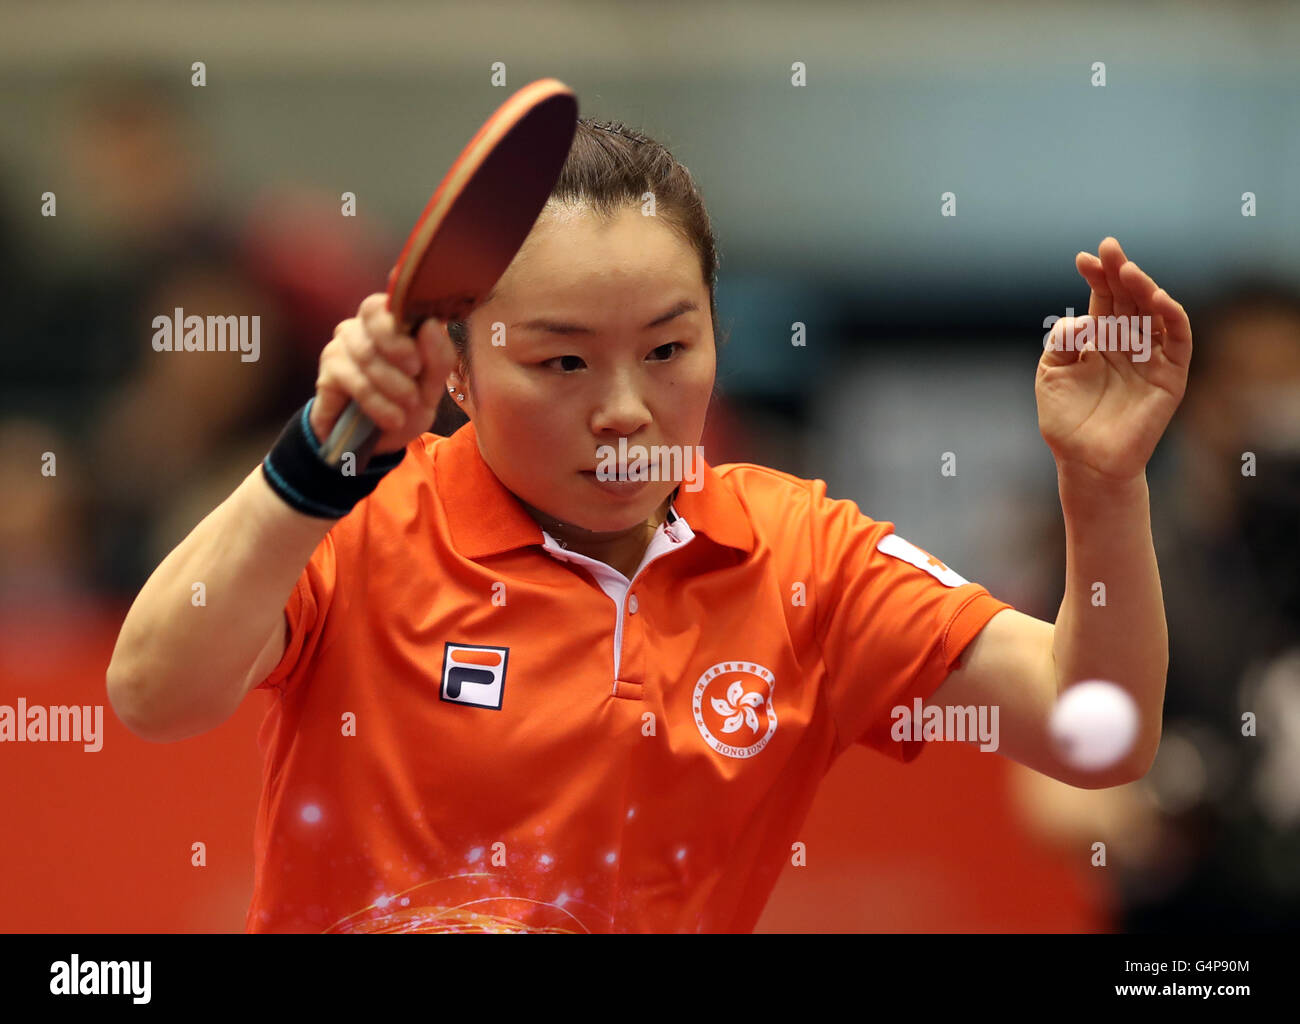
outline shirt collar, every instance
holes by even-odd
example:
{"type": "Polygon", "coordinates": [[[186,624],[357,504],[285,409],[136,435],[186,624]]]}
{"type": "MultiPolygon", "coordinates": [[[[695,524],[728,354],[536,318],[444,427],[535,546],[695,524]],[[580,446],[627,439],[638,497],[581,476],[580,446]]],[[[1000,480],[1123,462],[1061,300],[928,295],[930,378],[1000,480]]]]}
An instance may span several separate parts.
{"type": "MultiPolygon", "coordinates": [[[[504,485],[481,457],[472,421],[459,428],[436,449],[438,453],[435,469],[437,493],[444,510],[454,548],[467,558],[476,559],[526,546],[544,544],[543,532],[517,499],[504,485]]],[[[744,507],[713,468],[701,457],[700,490],[691,491],[679,488],[671,507],[698,534],[703,534],[713,542],[749,553],[753,550],[754,538],[744,507]]]]}

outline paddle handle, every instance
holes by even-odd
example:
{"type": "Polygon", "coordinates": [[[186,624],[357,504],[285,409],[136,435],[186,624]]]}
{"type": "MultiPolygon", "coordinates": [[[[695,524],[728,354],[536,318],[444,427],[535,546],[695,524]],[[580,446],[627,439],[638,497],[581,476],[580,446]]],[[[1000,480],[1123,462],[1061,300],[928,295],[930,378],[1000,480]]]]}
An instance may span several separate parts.
{"type": "Polygon", "coordinates": [[[347,453],[352,452],[355,457],[355,472],[360,473],[366,468],[381,433],[377,427],[361,409],[355,400],[349,402],[320,450],[321,458],[328,466],[338,469],[347,453]]]}

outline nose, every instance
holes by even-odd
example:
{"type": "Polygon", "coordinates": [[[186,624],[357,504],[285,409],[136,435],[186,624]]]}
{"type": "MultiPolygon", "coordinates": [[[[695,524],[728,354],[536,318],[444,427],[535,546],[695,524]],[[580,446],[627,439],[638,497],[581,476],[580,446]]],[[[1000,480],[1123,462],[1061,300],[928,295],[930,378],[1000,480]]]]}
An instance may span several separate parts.
{"type": "Polygon", "coordinates": [[[598,435],[612,431],[622,436],[631,436],[651,421],[651,414],[633,379],[627,373],[619,373],[614,375],[608,387],[601,395],[592,416],[591,429],[598,435]]]}

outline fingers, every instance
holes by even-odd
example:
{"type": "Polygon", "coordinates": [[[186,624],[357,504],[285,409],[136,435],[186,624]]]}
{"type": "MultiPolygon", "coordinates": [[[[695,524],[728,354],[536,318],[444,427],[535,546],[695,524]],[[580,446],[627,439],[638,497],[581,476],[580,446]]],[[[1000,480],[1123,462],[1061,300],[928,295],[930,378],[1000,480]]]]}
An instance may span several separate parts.
{"type": "Polygon", "coordinates": [[[361,303],[358,310],[358,316],[376,312],[387,309],[387,296],[383,291],[369,294],[361,303]]]}
{"type": "MultiPolygon", "coordinates": [[[[1044,351],[1041,361],[1045,366],[1061,366],[1073,363],[1079,359],[1082,349],[1091,347],[1091,341],[1085,339],[1083,329],[1090,317],[1063,317],[1056,322],[1045,340],[1044,351]]],[[[1091,331],[1085,337],[1091,339],[1091,331]]]]}
{"type": "Polygon", "coordinates": [[[1108,235],[1099,246],[1100,258],[1084,251],[1076,255],[1076,267],[1092,289],[1089,315],[1150,316],[1153,343],[1162,347],[1173,362],[1185,367],[1190,360],[1192,339],[1189,319],[1183,306],[1177,302],[1134,262],[1128,259],[1118,241],[1108,235]]]}
{"type": "Polygon", "coordinates": [[[349,400],[349,396],[344,392],[334,387],[323,384],[322,378],[317,378],[315,399],[311,405],[309,424],[318,443],[324,443],[349,400]]]}
{"type": "Polygon", "coordinates": [[[1129,261],[1121,269],[1121,275],[1142,314],[1151,316],[1152,331],[1158,335],[1165,332],[1165,326],[1162,315],[1154,308],[1154,296],[1160,290],[1152,278],[1143,271],[1136,263],[1129,261]]]}
{"type": "Polygon", "coordinates": [[[437,322],[426,320],[420,327],[415,339],[421,362],[421,368],[415,381],[422,403],[427,407],[436,407],[441,398],[439,384],[432,372],[431,360],[432,348],[429,336],[436,334],[437,322]]]}
{"type": "Polygon", "coordinates": [[[1113,311],[1116,315],[1128,316],[1138,312],[1138,307],[1126,284],[1121,280],[1120,269],[1128,261],[1118,241],[1113,236],[1106,236],[1098,247],[1102,266],[1112,298],[1113,311]]]}
{"type": "Polygon", "coordinates": [[[1045,350],[1039,365],[1046,367],[1066,366],[1077,362],[1089,367],[1091,373],[1102,373],[1108,366],[1127,380],[1135,377],[1137,373],[1126,348],[1117,347],[1117,337],[1104,330],[1104,325],[1095,317],[1090,315],[1079,317],[1065,317],[1057,321],[1045,341],[1045,350]]]}
{"type": "Polygon", "coordinates": [[[1094,353],[1098,351],[1096,318],[1089,316],[1063,317],[1055,323],[1045,343],[1045,352],[1048,363],[1052,365],[1062,365],[1074,362],[1082,357],[1086,353],[1094,353]]]}
{"type": "Polygon", "coordinates": [[[368,298],[359,311],[359,319],[365,331],[355,336],[360,344],[353,352],[366,363],[379,358],[403,370],[408,377],[414,377],[421,369],[420,357],[415,341],[402,331],[386,308],[367,308],[368,298]]]}
{"type": "Polygon", "coordinates": [[[439,396],[429,383],[417,380],[426,367],[416,340],[404,334],[388,311],[384,294],[368,295],[358,308],[358,315],[335,326],[334,336],[322,352],[316,385],[317,399],[311,414],[312,428],[322,438],[330,431],[348,400],[355,400],[365,414],[383,430],[402,431],[412,422],[427,418],[424,414],[436,407],[439,396]]]}
{"type": "MultiPolygon", "coordinates": [[[[393,396],[393,390],[402,393],[401,387],[394,388],[391,380],[374,374],[373,368],[364,371],[355,360],[342,355],[331,356],[328,350],[323,354],[321,372],[316,385],[319,402],[335,407],[335,417],[349,398],[356,401],[366,415],[376,424],[385,430],[399,430],[405,423],[409,410],[417,404],[414,385],[407,377],[405,381],[410,390],[401,398],[393,396]]],[[[322,411],[322,420],[327,419],[322,411]]]]}
{"type": "Polygon", "coordinates": [[[1076,256],[1076,267],[1087,282],[1091,290],[1088,313],[1091,316],[1104,316],[1111,315],[1113,307],[1113,300],[1107,279],[1100,259],[1091,253],[1081,251],[1076,256]]]}
{"type": "Polygon", "coordinates": [[[1183,306],[1175,300],[1135,263],[1127,261],[1121,271],[1128,289],[1142,314],[1150,316],[1154,343],[1162,348],[1169,359],[1178,366],[1186,367],[1190,360],[1192,339],[1189,319],[1183,306]]]}
{"type": "Polygon", "coordinates": [[[440,402],[447,378],[455,365],[456,353],[446,329],[445,323],[433,319],[425,321],[419,330],[416,340],[422,364],[422,369],[417,379],[420,392],[427,405],[434,407],[440,402]]]}
{"type": "Polygon", "coordinates": [[[1189,319],[1183,306],[1177,302],[1163,289],[1158,289],[1152,298],[1153,308],[1159,311],[1165,325],[1165,333],[1160,341],[1168,358],[1178,366],[1185,368],[1189,365],[1192,351],[1192,336],[1189,319]]]}

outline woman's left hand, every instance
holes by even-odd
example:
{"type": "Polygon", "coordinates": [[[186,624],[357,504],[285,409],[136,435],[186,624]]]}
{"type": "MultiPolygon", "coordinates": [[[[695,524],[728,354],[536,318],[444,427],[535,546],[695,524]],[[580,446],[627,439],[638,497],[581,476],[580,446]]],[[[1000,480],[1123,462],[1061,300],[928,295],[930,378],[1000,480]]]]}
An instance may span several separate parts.
{"type": "Polygon", "coordinates": [[[1091,287],[1088,315],[1057,321],[1038,365],[1035,384],[1040,430],[1062,472],[1076,472],[1104,483],[1124,483],[1141,475],[1184,394],[1192,348],[1190,324],[1184,308],[1125,255],[1117,240],[1107,236],[1099,247],[1099,257],[1083,251],[1076,256],[1076,267],[1091,287]],[[1150,334],[1145,328],[1129,337],[1129,351],[1115,350],[1120,335],[1098,318],[1149,316],[1150,334]],[[1062,343],[1071,325],[1082,351],[1069,349],[1062,343]],[[1078,337],[1090,320],[1092,331],[1091,339],[1078,337]]]}

